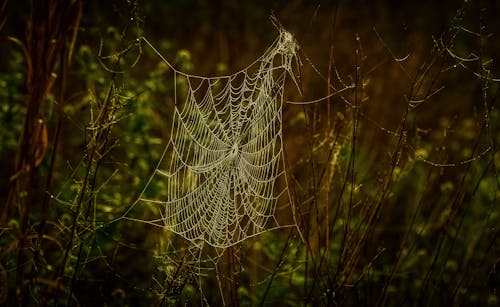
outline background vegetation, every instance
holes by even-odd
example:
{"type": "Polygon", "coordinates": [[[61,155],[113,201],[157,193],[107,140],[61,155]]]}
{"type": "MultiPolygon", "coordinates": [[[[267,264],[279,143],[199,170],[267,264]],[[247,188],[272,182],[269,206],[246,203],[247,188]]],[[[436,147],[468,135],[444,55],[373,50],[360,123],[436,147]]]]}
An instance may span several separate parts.
{"type": "MultiPolygon", "coordinates": [[[[124,1],[0,1],[0,274],[0,305],[16,306],[161,305],[292,305],[498,305],[500,278],[496,268],[499,258],[500,151],[499,70],[499,5],[497,1],[421,1],[417,4],[393,1],[124,1]],[[169,135],[173,108],[173,80],[168,78],[168,69],[151,49],[136,39],[145,35],[179,70],[210,76],[238,71],[259,56],[278,34],[268,18],[273,13],[299,41],[302,66],[297,68],[302,94],[291,84],[287,87],[286,100],[306,101],[328,96],[332,90],[354,85],[351,90],[314,104],[284,106],[284,142],[290,186],[305,243],[294,230],[286,229],[265,233],[227,250],[216,269],[203,271],[201,278],[186,264],[181,242],[171,233],[138,222],[117,220],[134,200],[155,167],[169,135]]],[[[145,219],[152,212],[140,212],[145,219]]]]}

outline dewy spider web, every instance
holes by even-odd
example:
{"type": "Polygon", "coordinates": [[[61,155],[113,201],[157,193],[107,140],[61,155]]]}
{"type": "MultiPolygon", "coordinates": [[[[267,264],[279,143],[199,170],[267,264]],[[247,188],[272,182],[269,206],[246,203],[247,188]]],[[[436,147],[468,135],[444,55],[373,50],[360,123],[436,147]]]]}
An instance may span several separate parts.
{"type": "Polygon", "coordinates": [[[247,68],[228,76],[210,78],[191,75],[176,70],[166,61],[173,71],[176,85],[176,98],[181,90],[180,84],[187,84],[184,102],[175,104],[171,136],[158,165],[137,202],[132,205],[153,205],[161,217],[146,222],[166,228],[198,246],[202,246],[206,243],[215,248],[226,248],[265,231],[290,225],[280,225],[275,214],[277,204],[281,201],[290,205],[291,213],[294,217],[284,169],[284,159],[282,133],[282,112],[284,84],[287,74],[293,77],[292,68],[298,47],[292,35],[281,29],[279,37],[261,57],[247,68]],[[153,181],[164,181],[167,187],[161,197],[145,198],[145,192],[153,181]]]}

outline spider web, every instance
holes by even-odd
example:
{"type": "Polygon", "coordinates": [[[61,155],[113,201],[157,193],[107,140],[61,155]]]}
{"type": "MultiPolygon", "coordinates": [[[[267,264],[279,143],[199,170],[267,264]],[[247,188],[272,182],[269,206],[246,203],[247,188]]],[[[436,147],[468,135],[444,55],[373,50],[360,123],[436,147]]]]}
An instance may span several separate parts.
{"type": "Polygon", "coordinates": [[[154,172],[140,196],[132,206],[141,205],[154,207],[159,217],[151,220],[138,220],[168,229],[200,247],[206,243],[212,247],[224,249],[265,231],[293,225],[280,225],[276,216],[276,210],[279,203],[291,204],[284,168],[282,121],[283,92],[286,76],[290,75],[294,81],[292,69],[298,47],[292,34],[280,29],[280,35],[261,57],[248,67],[234,74],[220,77],[204,77],[187,74],[177,70],[165,60],[174,72],[175,87],[175,105],[170,139],[154,172]],[[146,192],[154,182],[164,182],[165,189],[156,196],[148,197],[146,192]],[[183,96],[183,101],[178,103],[178,98],[183,96]]]}

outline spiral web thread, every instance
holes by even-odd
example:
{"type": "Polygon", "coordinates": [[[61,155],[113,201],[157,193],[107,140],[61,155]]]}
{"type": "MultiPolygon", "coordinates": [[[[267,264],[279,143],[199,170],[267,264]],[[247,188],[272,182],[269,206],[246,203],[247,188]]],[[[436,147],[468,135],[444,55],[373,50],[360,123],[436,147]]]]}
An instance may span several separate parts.
{"type": "Polygon", "coordinates": [[[181,236],[200,248],[206,243],[212,247],[224,249],[258,234],[272,229],[296,225],[280,225],[275,215],[278,203],[286,203],[293,213],[284,166],[282,131],[282,112],[284,84],[287,74],[293,77],[292,68],[298,47],[292,35],[282,29],[279,36],[263,55],[248,67],[234,74],[220,77],[204,77],[187,74],[176,70],[167,62],[174,72],[176,98],[185,86],[185,100],[179,105],[176,100],[170,139],[153,174],[135,205],[147,205],[155,207],[161,217],[146,222],[165,228],[181,236]],[[164,181],[166,188],[160,195],[149,198],[145,196],[145,192],[154,181],[164,181]]]}

